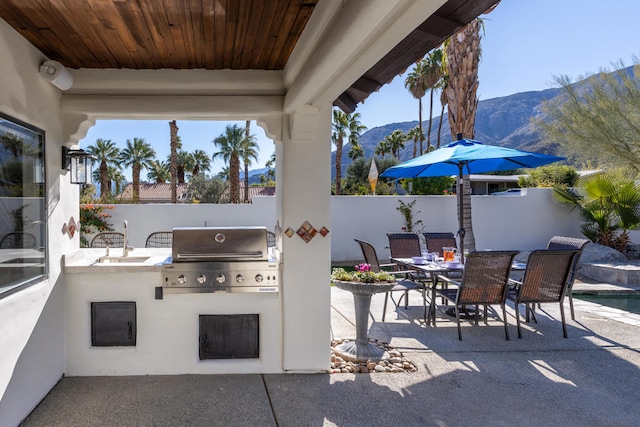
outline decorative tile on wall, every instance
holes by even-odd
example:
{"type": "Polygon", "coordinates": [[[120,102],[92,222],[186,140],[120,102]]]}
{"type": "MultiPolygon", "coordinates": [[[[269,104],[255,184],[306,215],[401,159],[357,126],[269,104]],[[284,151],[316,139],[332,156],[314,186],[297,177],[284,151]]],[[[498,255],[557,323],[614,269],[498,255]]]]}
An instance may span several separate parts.
{"type": "Polygon", "coordinates": [[[298,229],[296,232],[306,243],[309,243],[317,233],[318,231],[307,221],[305,221],[298,229]]]}
{"type": "Polygon", "coordinates": [[[73,238],[75,233],[77,229],[77,225],[74,218],[72,216],[69,221],[67,226],[68,228],[68,232],[70,237],[73,238]]]}

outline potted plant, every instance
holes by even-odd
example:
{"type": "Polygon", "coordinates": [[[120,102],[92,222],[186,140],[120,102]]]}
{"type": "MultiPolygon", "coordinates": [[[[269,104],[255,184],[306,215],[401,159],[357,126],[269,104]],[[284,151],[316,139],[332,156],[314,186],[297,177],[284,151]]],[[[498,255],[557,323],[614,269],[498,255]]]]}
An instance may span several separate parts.
{"type": "Polygon", "coordinates": [[[370,309],[371,297],[374,293],[391,291],[396,284],[395,275],[384,271],[375,272],[371,270],[370,264],[359,264],[355,266],[355,271],[347,271],[342,268],[333,268],[331,276],[332,283],[338,288],[353,293],[354,299],[356,319],[356,340],[352,342],[346,342],[336,347],[336,353],[348,360],[358,361],[379,360],[385,356],[384,351],[369,343],[367,336],[367,317],[370,309]]]}

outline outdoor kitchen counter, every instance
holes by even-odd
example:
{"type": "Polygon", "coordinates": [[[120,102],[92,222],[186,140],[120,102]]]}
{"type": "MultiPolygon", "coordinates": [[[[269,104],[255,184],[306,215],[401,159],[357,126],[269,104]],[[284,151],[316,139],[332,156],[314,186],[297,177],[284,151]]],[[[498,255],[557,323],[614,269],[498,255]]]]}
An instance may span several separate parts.
{"type": "MultiPolygon", "coordinates": [[[[220,374],[282,373],[283,369],[282,333],[283,321],[281,294],[276,292],[231,293],[227,292],[163,294],[157,291],[163,286],[163,263],[171,256],[172,248],[136,248],[127,255],[137,262],[98,263],[98,259],[106,254],[105,248],[79,249],[63,258],[67,364],[64,372],[70,376],[220,374]],[[259,325],[242,335],[235,329],[228,333],[233,338],[258,334],[257,357],[238,358],[234,353],[224,358],[201,358],[201,352],[214,348],[202,344],[200,340],[202,322],[228,321],[242,325],[253,325],[256,318],[259,325]],[[94,342],[94,326],[99,337],[110,339],[114,336],[125,341],[114,343],[94,342]],[[107,329],[100,334],[100,327],[107,329]],[[117,333],[109,331],[112,326],[117,333]]],[[[123,248],[111,248],[109,256],[120,257],[123,248]]]]}
{"type": "Polygon", "coordinates": [[[63,264],[64,272],[68,274],[81,273],[122,273],[129,272],[133,273],[146,272],[160,272],[163,262],[167,261],[171,256],[171,248],[136,248],[130,251],[127,256],[130,260],[122,257],[122,248],[111,248],[108,255],[113,258],[118,258],[118,262],[108,263],[102,263],[98,262],[100,258],[105,256],[106,252],[105,248],[96,248],[94,249],[81,249],[71,253],[64,255],[63,264]]]}

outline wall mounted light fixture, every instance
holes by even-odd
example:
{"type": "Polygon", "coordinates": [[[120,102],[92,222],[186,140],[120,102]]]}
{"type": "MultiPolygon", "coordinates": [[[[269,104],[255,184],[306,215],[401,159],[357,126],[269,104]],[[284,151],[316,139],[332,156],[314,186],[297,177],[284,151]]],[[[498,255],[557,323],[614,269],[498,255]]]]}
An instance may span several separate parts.
{"type": "Polygon", "coordinates": [[[70,149],[64,146],[62,148],[62,169],[65,170],[70,169],[70,182],[74,184],[86,184],[91,181],[91,172],[92,158],[88,153],[81,149],[70,149]]]}
{"type": "Polygon", "coordinates": [[[67,68],[57,61],[50,60],[43,63],[40,67],[40,72],[41,76],[55,86],[62,90],[66,90],[71,88],[73,84],[73,77],[67,68]]]}

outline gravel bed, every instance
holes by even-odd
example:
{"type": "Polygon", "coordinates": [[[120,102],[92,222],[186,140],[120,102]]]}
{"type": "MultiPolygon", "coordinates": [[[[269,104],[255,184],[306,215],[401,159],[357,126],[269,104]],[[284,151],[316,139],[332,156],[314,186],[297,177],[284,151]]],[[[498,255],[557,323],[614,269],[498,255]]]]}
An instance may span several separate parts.
{"type": "Polygon", "coordinates": [[[354,341],[347,339],[343,340],[337,339],[331,341],[331,364],[330,373],[367,373],[390,372],[394,373],[405,372],[413,372],[417,371],[417,367],[399,351],[394,348],[387,343],[370,338],[369,342],[383,349],[389,354],[389,358],[377,361],[373,360],[368,360],[365,362],[353,362],[346,360],[335,354],[335,347],[343,343],[354,341]]]}

